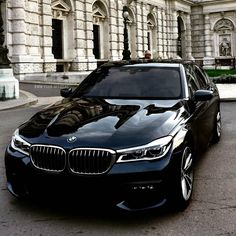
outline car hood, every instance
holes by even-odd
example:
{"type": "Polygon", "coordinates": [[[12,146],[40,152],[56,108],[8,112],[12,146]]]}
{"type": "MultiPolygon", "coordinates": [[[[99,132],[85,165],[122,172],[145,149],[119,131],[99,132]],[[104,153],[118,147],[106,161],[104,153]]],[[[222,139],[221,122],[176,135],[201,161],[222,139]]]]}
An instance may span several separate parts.
{"type": "Polygon", "coordinates": [[[27,122],[19,128],[20,135],[27,141],[32,144],[46,144],[62,146],[66,148],[85,147],[96,147],[117,149],[147,144],[155,139],[169,135],[172,130],[176,127],[187,114],[184,108],[184,101],[180,100],[126,100],[108,99],[86,98],[78,99],[64,99],[54,105],[43,110],[35,115],[27,122]]]}

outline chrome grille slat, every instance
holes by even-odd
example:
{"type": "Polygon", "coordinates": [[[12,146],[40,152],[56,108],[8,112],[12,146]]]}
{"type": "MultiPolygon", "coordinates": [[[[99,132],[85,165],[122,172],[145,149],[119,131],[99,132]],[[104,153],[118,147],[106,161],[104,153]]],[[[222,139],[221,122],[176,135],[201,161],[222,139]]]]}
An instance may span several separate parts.
{"type": "Polygon", "coordinates": [[[65,150],[60,147],[56,146],[40,145],[32,145],[30,151],[30,156],[32,164],[38,169],[54,172],[61,172],[65,169],[66,165],[66,154],[65,150]]]}
{"type": "Polygon", "coordinates": [[[115,152],[111,150],[107,149],[83,148],[77,148],[79,149],[74,149],[69,152],[68,161],[69,165],[69,169],[74,173],[79,174],[84,174],[91,175],[102,174],[108,171],[114,163],[115,161],[115,152]]]}

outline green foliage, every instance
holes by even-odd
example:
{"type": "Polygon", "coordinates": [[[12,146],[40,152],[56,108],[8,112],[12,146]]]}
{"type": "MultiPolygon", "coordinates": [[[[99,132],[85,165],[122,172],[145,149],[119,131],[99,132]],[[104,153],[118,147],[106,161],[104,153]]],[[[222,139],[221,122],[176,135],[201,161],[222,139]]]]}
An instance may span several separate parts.
{"type": "Polygon", "coordinates": [[[236,83],[236,69],[232,69],[230,70],[205,70],[208,75],[213,82],[216,83],[236,83]]]}
{"type": "Polygon", "coordinates": [[[220,82],[220,84],[224,83],[228,84],[226,83],[236,83],[236,76],[228,75],[223,75],[223,76],[211,78],[213,82],[217,84],[217,83],[219,84],[220,82]]]}
{"type": "Polygon", "coordinates": [[[236,69],[232,69],[230,70],[205,70],[209,77],[216,77],[224,75],[236,75],[236,69]]]}

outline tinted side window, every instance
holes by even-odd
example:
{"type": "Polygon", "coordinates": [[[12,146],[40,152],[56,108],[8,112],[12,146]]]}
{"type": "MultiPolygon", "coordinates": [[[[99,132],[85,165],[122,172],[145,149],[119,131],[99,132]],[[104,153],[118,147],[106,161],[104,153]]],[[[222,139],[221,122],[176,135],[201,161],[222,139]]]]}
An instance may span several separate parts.
{"type": "Polygon", "coordinates": [[[199,82],[201,88],[204,89],[208,86],[207,85],[208,82],[205,76],[199,68],[195,66],[194,69],[194,71],[199,82]]]}
{"type": "Polygon", "coordinates": [[[193,71],[191,67],[187,67],[189,68],[186,68],[187,81],[189,93],[191,97],[193,96],[194,92],[200,89],[200,85],[196,77],[197,77],[193,71]]]}
{"type": "Polygon", "coordinates": [[[205,79],[207,84],[210,83],[210,79],[209,79],[208,75],[202,68],[198,67],[198,68],[203,75],[205,79]]]}

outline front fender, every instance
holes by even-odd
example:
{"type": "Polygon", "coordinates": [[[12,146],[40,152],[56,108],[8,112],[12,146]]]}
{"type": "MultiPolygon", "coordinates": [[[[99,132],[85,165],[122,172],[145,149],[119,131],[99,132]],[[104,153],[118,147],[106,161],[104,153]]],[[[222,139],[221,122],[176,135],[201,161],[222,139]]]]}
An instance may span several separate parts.
{"type": "Polygon", "coordinates": [[[193,136],[191,135],[191,131],[189,130],[184,126],[182,126],[174,136],[173,141],[173,152],[176,153],[181,152],[186,141],[190,142],[190,143],[193,147],[193,136]]]}

